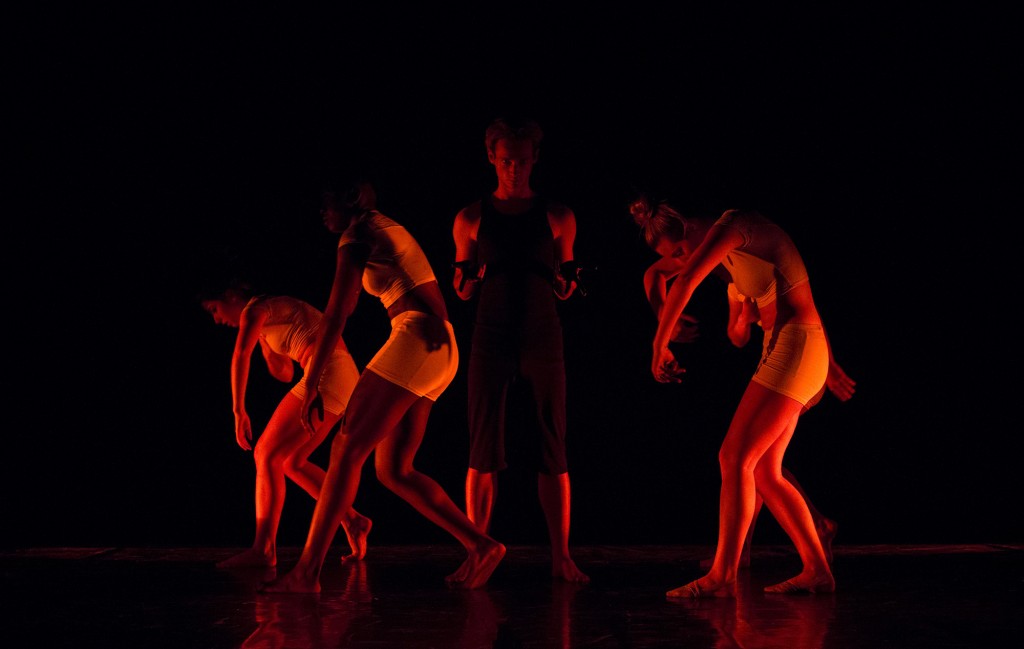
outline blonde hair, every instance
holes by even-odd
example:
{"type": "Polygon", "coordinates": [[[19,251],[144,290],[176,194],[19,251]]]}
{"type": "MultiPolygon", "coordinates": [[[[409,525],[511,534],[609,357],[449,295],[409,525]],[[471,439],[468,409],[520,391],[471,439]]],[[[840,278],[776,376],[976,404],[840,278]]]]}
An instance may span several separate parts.
{"type": "Polygon", "coordinates": [[[680,240],[685,236],[687,228],[686,218],[677,210],[664,200],[654,202],[649,196],[641,195],[632,201],[629,206],[629,210],[634,221],[640,228],[640,233],[649,247],[655,247],[660,239],[667,236],[674,240],[680,240]]]}

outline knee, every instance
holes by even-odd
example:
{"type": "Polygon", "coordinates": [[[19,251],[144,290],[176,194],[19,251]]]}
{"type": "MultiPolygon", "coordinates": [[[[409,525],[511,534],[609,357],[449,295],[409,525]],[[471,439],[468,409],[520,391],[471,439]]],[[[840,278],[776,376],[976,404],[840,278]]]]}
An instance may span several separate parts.
{"type": "Polygon", "coordinates": [[[303,469],[307,463],[307,459],[292,455],[284,459],[282,463],[284,472],[290,476],[299,474],[303,469]]]}
{"type": "Polygon", "coordinates": [[[762,462],[755,467],[753,473],[759,494],[765,491],[773,492],[785,479],[779,471],[766,463],[762,462]]]}
{"type": "Polygon", "coordinates": [[[283,459],[279,453],[272,447],[262,442],[262,438],[255,446],[253,452],[254,460],[257,468],[263,468],[267,469],[281,466],[283,459]]]}
{"type": "Polygon", "coordinates": [[[393,492],[398,493],[402,492],[405,488],[409,472],[401,470],[391,463],[382,462],[375,465],[376,476],[381,484],[393,492]]]}
{"type": "Polygon", "coordinates": [[[722,476],[746,473],[752,473],[755,467],[755,461],[749,455],[727,445],[723,445],[719,450],[718,459],[722,476]]]}

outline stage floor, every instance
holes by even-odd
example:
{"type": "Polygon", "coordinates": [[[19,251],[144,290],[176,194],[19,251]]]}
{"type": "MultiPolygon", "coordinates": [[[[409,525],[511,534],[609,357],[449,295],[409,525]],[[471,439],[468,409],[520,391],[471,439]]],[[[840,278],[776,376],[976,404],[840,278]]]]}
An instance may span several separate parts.
{"type": "MultiPolygon", "coordinates": [[[[666,599],[665,592],[703,574],[697,563],[713,551],[704,546],[587,546],[574,548],[574,559],[593,580],[588,586],[575,586],[551,580],[545,547],[512,546],[485,588],[472,591],[447,589],[443,578],[462,561],[461,547],[428,545],[371,547],[365,562],[340,564],[341,546],[333,548],[325,567],[320,595],[261,595],[256,587],[274,571],[216,569],[214,564],[240,548],[43,548],[0,551],[4,591],[3,622],[7,647],[105,647],[209,649],[246,647],[301,648],[614,648],[689,647],[806,649],[957,648],[1024,646],[1024,545],[907,545],[836,546],[834,566],[838,592],[831,595],[780,596],[762,593],[763,587],[794,575],[800,563],[790,547],[756,547],[751,567],[742,571],[738,598],[684,602],[666,599]]],[[[298,547],[280,550],[278,571],[288,570],[298,557],[298,547]]]]}

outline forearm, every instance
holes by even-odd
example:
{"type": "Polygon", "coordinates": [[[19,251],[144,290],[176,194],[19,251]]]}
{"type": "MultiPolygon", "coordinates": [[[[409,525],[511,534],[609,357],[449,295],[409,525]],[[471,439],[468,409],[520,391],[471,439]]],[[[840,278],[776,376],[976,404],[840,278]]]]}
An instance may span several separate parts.
{"type": "Polygon", "coordinates": [[[682,278],[677,278],[667,293],[665,301],[658,314],[658,327],[654,337],[653,346],[655,350],[667,348],[670,342],[676,324],[683,312],[686,305],[691,297],[694,290],[690,283],[682,278]]]}
{"type": "Polygon", "coordinates": [[[334,351],[342,342],[341,334],[345,323],[345,318],[338,320],[325,319],[324,325],[321,329],[308,363],[304,371],[307,389],[317,386],[329,360],[334,351]]]}
{"type": "Polygon", "coordinates": [[[471,262],[466,261],[462,262],[456,262],[453,280],[453,287],[457,295],[461,300],[466,301],[470,300],[475,294],[479,281],[475,264],[471,262]]]}
{"type": "Polygon", "coordinates": [[[277,353],[270,349],[268,344],[261,337],[260,342],[261,348],[268,370],[273,377],[278,380],[286,383],[291,382],[294,377],[294,363],[291,358],[283,354],[277,353]]]}
{"type": "Polygon", "coordinates": [[[232,410],[234,414],[240,414],[245,412],[245,398],[247,387],[247,379],[250,367],[250,362],[248,356],[237,353],[233,356],[231,368],[232,406],[232,410]]]}

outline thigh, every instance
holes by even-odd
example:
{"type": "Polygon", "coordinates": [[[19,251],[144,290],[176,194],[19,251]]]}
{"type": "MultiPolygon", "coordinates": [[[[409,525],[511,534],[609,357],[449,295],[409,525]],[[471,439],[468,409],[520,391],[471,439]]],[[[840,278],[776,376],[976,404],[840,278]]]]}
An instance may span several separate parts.
{"type": "Polygon", "coordinates": [[[720,451],[721,460],[733,463],[740,463],[743,467],[753,470],[757,463],[773,444],[781,440],[781,445],[776,451],[781,459],[793,431],[786,434],[790,424],[800,413],[802,405],[799,401],[769,389],[755,382],[749,382],[731,421],[720,451]]]}
{"type": "Polygon", "coordinates": [[[421,397],[409,407],[404,416],[394,427],[392,433],[381,440],[375,450],[375,462],[378,467],[388,467],[394,472],[406,472],[412,470],[414,458],[423,440],[429,417],[434,402],[427,397],[421,397]]]}
{"type": "Polygon", "coordinates": [[[343,436],[347,446],[367,456],[385,437],[392,434],[410,408],[421,398],[406,389],[395,384],[369,370],[365,369],[352,394],[339,435],[343,436]]]}
{"type": "Polygon", "coordinates": [[[322,443],[331,427],[337,422],[339,415],[327,413],[324,422],[318,427],[314,435],[310,436],[301,424],[299,416],[302,401],[292,393],[288,393],[282,399],[256,444],[258,452],[270,455],[308,457],[322,443]]]}

